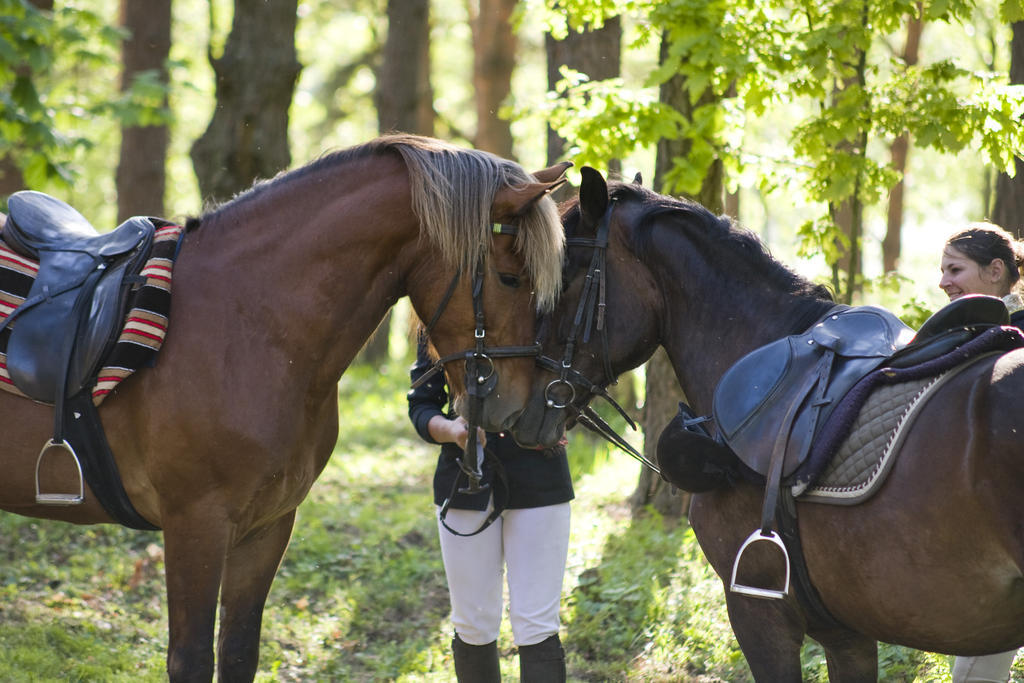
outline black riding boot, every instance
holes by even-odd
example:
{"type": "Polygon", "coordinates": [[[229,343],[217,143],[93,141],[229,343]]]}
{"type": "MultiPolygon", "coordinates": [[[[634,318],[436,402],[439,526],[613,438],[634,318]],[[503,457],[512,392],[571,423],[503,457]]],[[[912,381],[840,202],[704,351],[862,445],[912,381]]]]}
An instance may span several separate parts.
{"type": "Polygon", "coordinates": [[[501,679],[499,665],[499,659],[496,641],[484,645],[476,646],[465,643],[455,634],[452,641],[452,648],[456,678],[459,683],[500,683],[501,679]]]}
{"type": "Polygon", "coordinates": [[[519,646],[520,670],[520,677],[521,683],[565,683],[566,677],[565,655],[558,635],[556,634],[534,645],[524,646],[519,646]]]}

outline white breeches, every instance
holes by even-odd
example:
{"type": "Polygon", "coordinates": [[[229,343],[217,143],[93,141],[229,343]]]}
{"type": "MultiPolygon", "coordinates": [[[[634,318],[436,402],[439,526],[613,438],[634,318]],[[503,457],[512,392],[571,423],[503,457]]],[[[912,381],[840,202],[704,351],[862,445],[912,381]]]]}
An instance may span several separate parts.
{"type": "MultiPolygon", "coordinates": [[[[570,518],[570,503],[562,503],[545,507],[507,510],[481,533],[470,537],[455,536],[438,524],[440,544],[452,605],[452,623],[460,639],[470,645],[483,645],[497,640],[503,609],[503,568],[508,567],[509,617],[515,645],[520,646],[536,644],[559,631],[559,612],[562,584],[568,549],[570,518]]],[[[488,515],[487,511],[449,509],[446,520],[448,526],[462,533],[474,532],[488,515]]]]}
{"type": "Polygon", "coordinates": [[[1005,683],[1009,677],[1009,673],[1017,652],[1016,650],[991,655],[972,657],[956,657],[952,671],[952,683],[1005,683]]]}

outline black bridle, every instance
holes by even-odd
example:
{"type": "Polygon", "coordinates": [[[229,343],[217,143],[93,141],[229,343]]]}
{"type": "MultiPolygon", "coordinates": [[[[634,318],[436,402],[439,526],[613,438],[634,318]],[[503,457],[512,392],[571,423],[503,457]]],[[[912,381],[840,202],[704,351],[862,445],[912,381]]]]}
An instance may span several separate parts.
{"type": "MultiPolygon", "coordinates": [[[[441,506],[440,523],[451,533],[461,536],[470,536],[480,533],[500,515],[503,510],[496,506],[482,526],[472,533],[461,533],[450,528],[444,521],[452,498],[456,492],[471,494],[487,490],[488,484],[481,484],[484,449],[479,446],[477,430],[480,425],[484,402],[497,386],[498,378],[493,359],[538,356],[540,352],[539,341],[531,345],[487,347],[482,295],[485,276],[484,259],[479,258],[476,265],[471,286],[475,325],[474,335],[475,343],[474,348],[452,353],[437,359],[431,367],[412,384],[412,388],[418,387],[443,370],[446,364],[461,360],[465,361],[465,386],[468,399],[467,419],[468,433],[466,447],[457,462],[460,470],[468,479],[467,487],[457,488],[458,476],[451,493],[441,506]]],[[[463,272],[460,266],[449,284],[436,311],[422,332],[425,337],[432,331],[451,299],[463,272]]],[[[491,231],[495,234],[515,235],[519,229],[514,225],[494,224],[491,231]]]]}
{"type": "MultiPolygon", "coordinates": [[[[545,387],[545,420],[557,410],[566,409],[572,411],[579,423],[629,454],[660,475],[660,469],[616,432],[589,404],[594,397],[600,397],[612,405],[634,431],[638,427],[620,404],[606,391],[606,385],[616,383],[611,364],[606,319],[606,265],[611,217],[617,201],[613,197],[599,223],[595,238],[573,237],[566,240],[567,247],[586,247],[592,249],[590,262],[570,331],[564,345],[562,359],[559,361],[539,353],[536,362],[540,367],[559,375],[545,387]],[[572,367],[577,345],[589,342],[594,331],[599,333],[605,382],[594,382],[572,367]],[[560,400],[555,393],[560,389],[567,391],[568,397],[560,400]],[[576,386],[580,387],[587,393],[577,400],[576,386]]],[[[542,324],[542,332],[551,323],[546,316],[542,324]]]]}

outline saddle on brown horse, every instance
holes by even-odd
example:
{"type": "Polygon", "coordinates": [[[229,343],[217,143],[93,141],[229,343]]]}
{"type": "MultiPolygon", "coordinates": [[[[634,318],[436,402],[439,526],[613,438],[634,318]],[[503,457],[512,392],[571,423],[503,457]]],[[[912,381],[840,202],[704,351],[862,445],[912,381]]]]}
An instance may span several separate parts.
{"type": "MultiPolygon", "coordinates": [[[[8,376],[20,392],[35,400],[55,405],[54,435],[42,448],[36,466],[36,503],[68,506],[81,503],[84,496],[82,462],[64,434],[69,402],[76,401],[76,417],[92,406],[88,393],[102,362],[115,344],[123,325],[129,292],[145,280],[140,274],[151,250],[156,226],[148,217],[133,217],[109,233],[99,234],[79,212],[62,201],[39,192],[25,191],[12,194],[8,201],[9,216],[3,228],[2,238],[13,251],[40,264],[26,299],[0,323],[0,331],[7,329],[6,361],[8,376]],[[58,457],[62,452],[72,459],[79,474],[78,492],[44,493],[39,490],[39,468],[45,457],[58,457]]],[[[94,419],[95,424],[87,429],[95,433],[99,419],[94,419]]]]}
{"type": "Polygon", "coordinates": [[[28,297],[0,326],[13,325],[7,349],[8,373],[17,387],[33,399],[54,404],[79,392],[114,342],[122,322],[127,294],[145,262],[155,231],[152,221],[144,217],[133,217],[109,233],[99,234],[79,212],[62,201],[39,192],[23,191],[11,195],[8,202],[10,214],[2,236],[13,250],[39,263],[39,270],[28,297]]]}

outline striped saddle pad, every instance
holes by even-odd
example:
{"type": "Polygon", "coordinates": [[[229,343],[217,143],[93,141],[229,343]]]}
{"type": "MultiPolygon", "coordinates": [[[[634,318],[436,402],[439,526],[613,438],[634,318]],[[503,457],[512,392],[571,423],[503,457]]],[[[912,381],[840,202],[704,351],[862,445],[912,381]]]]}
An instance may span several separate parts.
{"type": "MultiPolygon", "coordinates": [[[[111,352],[105,360],[92,389],[92,401],[97,406],[125,379],[136,370],[153,364],[167,332],[173,267],[178,244],[183,228],[157,219],[151,219],[157,227],[151,253],[141,273],[146,280],[130,294],[123,328],[111,352]]],[[[9,316],[27,297],[38,272],[39,263],[14,252],[0,239],[0,321],[9,316]]],[[[7,369],[7,348],[12,328],[17,326],[17,318],[0,332],[0,389],[28,398],[13,384],[7,369]]]]}

